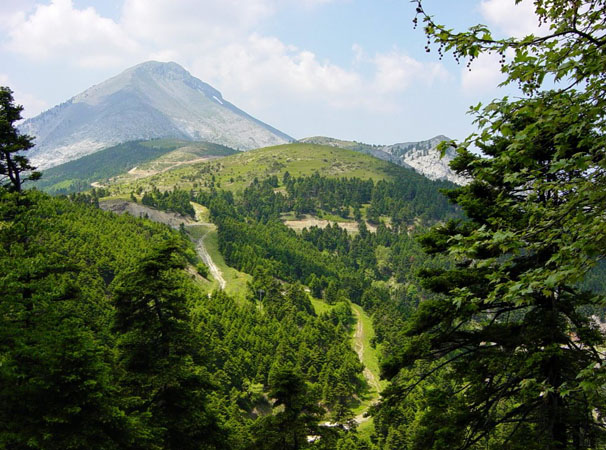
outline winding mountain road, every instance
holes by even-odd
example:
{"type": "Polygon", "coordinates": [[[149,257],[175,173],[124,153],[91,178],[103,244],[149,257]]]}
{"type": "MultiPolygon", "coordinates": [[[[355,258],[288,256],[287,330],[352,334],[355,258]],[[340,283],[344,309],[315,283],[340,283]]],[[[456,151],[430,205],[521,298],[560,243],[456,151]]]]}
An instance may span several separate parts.
{"type": "Polygon", "coordinates": [[[371,399],[367,401],[368,406],[364,410],[353,419],[359,424],[367,421],[371,418],[365,415],[370,407],[378,402],[380,393],[382,389],[378,379],[378,375],[374,373],[370,369],[365,363],[365,352],[368,351],[364,343],[366,336],[369,331],[364,329],[364,324],[362,320],[362,310],[360,306],[356,305],[351,305],[357,321],[355,331],[353,337],[353,347],[364,367],[363,374],[372,390],[372,395],[371,399]]]}
{"type": "Polygon", "coordinates": [[[208,267],[213,277],[219,284],[221,290],[225,290],[226,282],[223,276],[221,271],[212,259],[206,248],[204,244],[204,240],[208,234],[208,229],[205,234],[197,241],[196,246],[196,251],[203,261],[208,267]]]}
{"type": "MultiPolygon", "coordinates": [[[[365,349],[364,344],[364,329],[363,324],[361,318],[361,314],[359,310],[354,308],[354,313],[357,319],[356,330],[354,336],[354,349],[358,355],[360,360],[364,365],[364,353],[365,349]]],[[[381,387],[375,375],[365,364],[363,373],[366,379],[369,384],[377,393],[381,391],[381,387]]]]}

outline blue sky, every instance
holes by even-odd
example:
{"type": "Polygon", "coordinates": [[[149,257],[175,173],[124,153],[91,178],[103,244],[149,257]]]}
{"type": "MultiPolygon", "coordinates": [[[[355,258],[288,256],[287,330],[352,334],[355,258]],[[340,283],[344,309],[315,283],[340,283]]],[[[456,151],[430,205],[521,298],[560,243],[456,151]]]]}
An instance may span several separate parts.
{"type": "MultiPolygon", "coordinates": [[[[496,58],[484,57],[473,64],[471,72],[448,57],[439,62],[436,52],[425,53],[425,37],[421,29],[413,30],[414,5],[407,0],[1,0],[0,12],[0,84],[10,86],[15,92],[15,99],[26,107],[25,116],[31,117],[134,65],[148,60],[175,61],[199,78],[220,90],[225,98],[252,115],[297,138],[320,135],[380,144],[427,139],[440,133],[460,140],[475,129],[467,112],[470,105],[505,95],[506,91],[496,88],[501,79],[496,58]]],[[[489,24],[498,34],[519,36],[537,30],[530,0],[516,7],[513,0],[425,0],[425,8],[441,22],[458,29],[478,23],[489,24]]]]}

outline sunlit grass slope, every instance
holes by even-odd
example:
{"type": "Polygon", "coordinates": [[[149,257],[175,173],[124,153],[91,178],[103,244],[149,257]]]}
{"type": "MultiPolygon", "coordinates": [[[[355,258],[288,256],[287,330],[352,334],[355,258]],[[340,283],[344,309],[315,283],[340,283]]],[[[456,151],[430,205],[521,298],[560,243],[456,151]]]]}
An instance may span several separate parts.
{"type": "Polygon", "coordinates": [[[133,141],[117,145],[49,169],[45,170],[41,179],[35,185],[38,189],[53,193],[68,193],[89,190],[93,181],[105,186],[112,178],[122,174],[127,174],[132,168],[152,164],[151,170],[160,171],[190,161],[198,161],[203,158],[208,158],[224,156],[236,153],[233,149],[216,144],[204,142],[193,142],[175,139],[159,139],[147,141],[133,141]]]}
{"type": "MultiPolygon", "coordinates": [[[[376,180],[391,179],[400,176],[423,177],[412,171],[358,152],[334,147],[301,143],[293,143],[279,146],[263,148],[231,155],[221,159],[191,164],[184,164],[163,172],[135,179],[124,178],[111,188],[115,193],[128,192],[153,185],[161,189],[170,189],[177,188],[184,189],[213,187],[235,191],[242,189],[248,185],[256,178],[261,179],[276,175],[280,180],[286,172],[295,177],[309,175],[316,173],[328,177],[353,177],[376,180]]],[[[143,169],[156,163],[150,162],[143,169]]]]}

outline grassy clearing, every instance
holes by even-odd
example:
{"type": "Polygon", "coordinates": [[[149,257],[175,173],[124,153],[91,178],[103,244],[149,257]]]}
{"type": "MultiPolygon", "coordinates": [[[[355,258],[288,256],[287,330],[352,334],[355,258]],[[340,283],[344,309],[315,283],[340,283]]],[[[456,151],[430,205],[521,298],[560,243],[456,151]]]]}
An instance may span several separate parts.
{"type": "MultiPolygon", "coordinates": [[[[366,396],[361,399],[360,403],[354,410],[354,414],[359,417],[378,401],[379,393],[386,387],[387,382],[380,379],[380,373],[377,350],[371,346],[371,341],[375,334],[371,319],[359,305],[351,304],[352,309],[356,317],[357,321],[352,339],[352,344],[365,367],[364,376],[368,382],[369,390],[366,396]]],[[[374,429],[373,419],[371,418],[361,422],[358,428],[358,433],[363,437],[368,437],[373,433],[374,429]]]]}
{"type": "Polygon", "coordinates": [[[218,179],[226,189],[237,189],[245,187],[256,177],[260,179],[275,175],[280,179],[287,170],[294,177],[314,174],[316,172],[329,177],[339,177],[344,176],[378,180],[390,177],[387,169],[389,164],[371,157],[350,151],[337,148],[317,145],[295,143],[285,145],[254,150],[229,157],[221,161],[223,168],[218,179]]]}
{"type": "Polygon", "coordinates": [[[283,223],[288,227],[296,231],[297,232],[301,232],[305,228],[310,228],[314,226],[321,228],[325,228],[329,224],[335,223],[347,231],[352,234],[358,233],[358,227],[357,223],[353,222],[347,222],[331,221],[319,219],[314,216],[306,215],[305,217],[299,220],[283,220],[283,223]]]}
{"type": "MultiPolygon", "coordinates": [[[[242,190],[256,178],[261,179],[276,175],[281,182],[284,173],[288,171],[294,177],[311,175],[316,172],[326,177],[355,177],[377,181],[385,179],[392,179],[406,169],[361,153],[339,148],[310,144],[295,143],[243,152],[211,161],[180,165],[168,171],[136,179],[123,178],[113,185],[112,190],[129,192],[140,187],[144,188],[152,184],[161,189],[171,189],[175,187],[182,189],[192,189],[208,187],[212,184],[216,187],[232,191],[242,190]]],[[[150,162],[147,167],[153,166],[154,162],[150,162]]]]}
{"type": "Polygon", "coordinates": [[[195,202],[190,202],[190,203],[194,209],[195,213],[195,217],[196,221],[201,222],[209,223],[210,221],[210,212],[208,208],[195,202]]]}
{"type": "Polygon", "coordinates": [[[318,216],[321,219],[333,222],[348,223],[356,224],[355,219],[351,218],[346,218],[320,210],[318,216]]]}
{"type": "Polygon", "coordinates": [[[369,440],[370,440],[372,434],[374,434],[374,422],[373,418],[369,418],[369,419],[363,422],[358,426],[357,431],[358,436],[362,439],[369,440]]]}
{"type": "MultiPolygon", "coordinates": [[[[107,201],[114,200],[131,201],[130,195],[125,193],[120,193],[122,194],[115,194],[99,198],[99,201],[107,201]]],[[[139,195],[139,200],[137,201],[140,201],[140,197],[139,195]]]]}
{"type": "Polygon", "coordinates": [[[318,315],[330,311],[333,307],[333,305],[330,305],[321,300],[317,299],[314,298],[310,296],[310,299],[315,312],[318,315]]]}
{"type": "Polygon", "coordinates": [[[301,219],[301,215],[296,214],[293,210],[289,212],[283,213],[280,214],[280,219],[283,221],[296,221],[301,219]]]}
{"type": "Polygon", "coordinates": [[[378,353],[378,349],[371,347],[371,341],[375,335],[374,328],[372,324],[372,320],[366,313],[360,305],[352,304],[351,306],[362,325],[361,342],[363,350],[362,362],[370,371],[376,379],[382,390],[387,386],[387,382],[380,379],[380,371],[378,353]]]}
{"type": "MultiPolygon", "coordinates": [[[[240,301],[244,301],[247,293],[247,283],[252,280],[251,276],[228,266],[225,261],[218,248],[218,237],[215,225],[211,224],[204,224],[200,225],[191,225],[186,228],[191,237],[196,240],[204,237],[204,243],[207,250],[213,261],[221,271],[226,283],[226,293],[240,301]]],[[[208,290],[209,292],[220,287],[217,282],[213,281],[208,290]]]]}

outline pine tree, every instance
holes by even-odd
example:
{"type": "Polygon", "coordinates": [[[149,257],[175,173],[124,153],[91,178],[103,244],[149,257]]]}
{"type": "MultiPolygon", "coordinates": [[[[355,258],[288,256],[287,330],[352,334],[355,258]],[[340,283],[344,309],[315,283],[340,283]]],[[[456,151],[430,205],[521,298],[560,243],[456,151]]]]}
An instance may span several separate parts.
{"type": "Polygon", "coordinates": [[[17,449],[114,449],[123,448],[140,437],[136,421],[125,417],[115,384],[111,351],[97,334],[90,318],[85,316],[86,300],[74,282],[76,268],[64,260],[65,256],[49,250],[47,242],[39,236],[44,223],[39,218],[42,212],[37,202],[41,199],[29,193],[19,194],[0,190],[0,222],[6,226],[0,227],[0,330],[0,448],[17,449]]]}
{"type": "Polygon", "coordinates": [[[23,182],[27,180],[35,180],[40,178],[40,173],[34,171],[35,167],[31,166],[28,160],[22,153],[30,149],[34,146],[32,137],[25,135],[21,135],[15,127],[15,123],[21,119],[22,106],[14,104],[12,92],[9,88],[0,86],[0,182],[4,182],[3,186],[18,192],[21,191],[23,182]]]}
{"type": "Polygon", "coordinates": [[[258,420],[255,424],[253,433],[255,440],[249,448],[257,450],[297,450],[309,447],[308,436],[314,436],[319,437],[322,432],[318,424],[323,411],[316,403],[317,399],[310,398],[308,389],[303,377],[292,369],[287,367],[281,367],[274,371],[270,380],[270,387],[269,396],[274,399],[274,407],[275,413],[258,420]]]}
{"type": "Polygon", "coordinates": [[[184,263],[178,245],[169,240],[144,258],[130,271],[116,280],[114,301],[116,309],[114,330],[121,334],[119,342],[121,366],[124,372],[122,383],[132,399],[132,412],[148,418],[151,440],[158,440],[164,449],[205,449],[224,448],[225,436],[216,416],[209,406],[207,397],[212,388],[208,374],[204,368],[201,352],[202,345],[191,329],[188,308],[187,277],[183,274],[184,263]]]}

